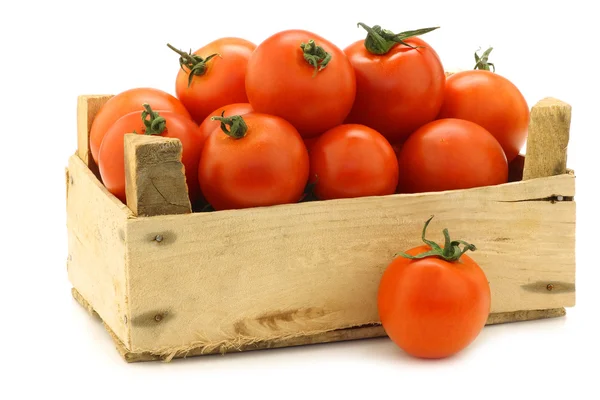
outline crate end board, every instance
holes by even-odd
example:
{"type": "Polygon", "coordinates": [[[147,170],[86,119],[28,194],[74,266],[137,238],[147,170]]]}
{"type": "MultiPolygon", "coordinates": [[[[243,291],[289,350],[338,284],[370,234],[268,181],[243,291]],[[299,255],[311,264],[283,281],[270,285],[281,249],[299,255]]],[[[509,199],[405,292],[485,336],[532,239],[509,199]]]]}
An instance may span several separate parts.
{"type": "MultiPolygon", "coordinates": [[[[101,321],[107,333],[113,341],[116,349],[125,362],[131,363],[155,361],[171,362],[171,360],[192,357],[250,351],[302,346],[306,345],[331,343],[355,340],[381,338],[388,337],[380,324],[375,324],[344,329],[338,329],[315,335],[301,336],[292,339],[260,342],[240,347],[234,346],[206,349],[202,347],[192,348],[185,351],[166,354],[154,354],[150,352],[133,352],[126,348],[122,341],[118,338],[108,325],[102,320],[92,307],[75,288],[72,288],[72,296],[91,316],[101,321]]],[[[485,326],[562,317],[566,314],[565,307],[550,309],[528,310],[490,314],[485,326]]]]}

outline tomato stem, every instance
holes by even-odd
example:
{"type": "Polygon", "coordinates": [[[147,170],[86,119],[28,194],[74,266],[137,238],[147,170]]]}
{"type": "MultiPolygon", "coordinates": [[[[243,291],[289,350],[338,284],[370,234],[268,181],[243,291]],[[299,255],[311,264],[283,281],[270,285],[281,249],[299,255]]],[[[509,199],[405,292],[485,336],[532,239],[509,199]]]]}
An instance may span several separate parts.
{"type": "Polygon", "coordinates": [[[152,110],[149,104],[145,103],[143,105],[144,110],[141,115],[142,120],[145,126],[145,135],[161,135],[166,128],[166,122],[165,118],[161,116],[156,112],[152,110]],[[148,115],[151,118],[147,119],[148,115]]]}
{"type": "Polygon", "coordinates": [[[213,58],[217,56],[221,58],[220,54],[216,53],[212,54],[205,58],[198,55],[193,54],[191,48],[189,53],[184,52],[174,47],[170,44],[167,44],[168,47],[180,55],[179,62],[180,66],[182,70],[187,72],[184,67],[185,67],[189,70],[188,77],[188,87],[190,87],[194,76],[201,76],[205,74],[207,69],[207,63],[213,58]]]}
{"type": "Polygon", "coordinates": [[[248,128],[244,120],[240,115],[236,115],[228,117],[224,117],[224,110],[220,116],[215,116],[210,119],[214,121],[216,120],[221,122],[220,126],[223,132],[234,139],[238,139],[242,138],[246,135],[248,128]],[[231,126],[228,130],[227,125],[231,126]]]}
{"type": "Polygon", "coordinates": [[[371,27],[359,21],[358,25],[367,31],[367,36],[364,43],[366,49],[373,54],[383,55],[388,53],[397,43],[415,49],[421,46],[413,46],[403,41],[408,38],[425,34],[439,28],[440,27],[434,27],[408,31],[403,32],[396,34],[388,30],[382,28],[378,24],[371,27]]]}
{"type": "Polygon", "coordinates": [[[495,65],[492,63],[488,62],[489,55],[493,49],[493,47],[489,47],[480,57],[477,53],[477,50],[474,54],[475,59],[476,63],[474,69],[475,70],[479,69],[480,70],[485,70],[490,71],[490,67],[492,67],[493,71],[491,72],[495,72],[495,65]]]}
{"type": "Polygon", "coordinates": [[[409,255],[403,252],[398,253],[394,256],[400,256],[411,259],[422,259],[428,257],[438,257],[449,262],[458,261],[462,255],[468,251],[475,251],[476,249],[475,245],[474,245],[462,240],[452,240],[451,241],[447,227],[443,231],[445,240],[444,249],[434,242],[425,238],[426,230],[430,222],[434,216],[431,216],[425,223],[422,232],[422,241],[432,248],[430,250],[414,256],[413,255],[409,255]],[[464,246],[461,250],[460,246],[461,243],[464,246]]]}
{"type": "Polygon", "coordinates": [[[322,47],[317,45],[313,39],[312,39],[305,43],[301,43],[300,47],[303,51],[303,55],[305,60],[309,64],[314,67],[313,77],[315,77],[319,71],[323,70],[328,64],[332,58],[331,54],[325,51],[322,47]]]}

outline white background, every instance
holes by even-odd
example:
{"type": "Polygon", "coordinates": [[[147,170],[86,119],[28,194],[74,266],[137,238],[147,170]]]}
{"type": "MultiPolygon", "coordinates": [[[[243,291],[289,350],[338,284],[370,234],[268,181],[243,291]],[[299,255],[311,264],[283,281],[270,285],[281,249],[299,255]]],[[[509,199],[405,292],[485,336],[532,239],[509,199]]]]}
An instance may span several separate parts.
{"type": "Polygon", "coordinates": [[[56,394],[62,398],[212,398],[435,398],[579,398],[598,398],[591,384],[599,377],[598,321],[600,277],[598,256],[598,155],[598,46],[597,13],[582,1],[370,1],[354,2],[312,1],[308,2],[222,1],[94,1],[2,2],[0,9],[0,211],[0,269],[1,295],[0,330],[4,371],[0,377],[1,398],[10,399],[56,394]],[[564,318],[486,327],[474,344],[454,358],[437,361],[422,361],[407,357],[387,339],[383,339],[188,359],[167,364],[159,363],[127,364],[121,360],[106,332],[72,300],[65,266],[66,248],[64,166],[76,147],[76,97],[81,94],[117,93],[136,86],[152,86],[174,93],[174,80],[178,69],[177,56],[165,46],[167,42],[184,49],[195,49],[221,36],[242,36],[257,43],[279,30],[295,28],[309,29],[344,47],[366,34],[355,25],[360,21],[398,31],[441,25],[440,29],[422,37],[440,53],[446,69],[472,68],[474,50],[494,45],[491,57],[499,73],[514,81],[531,105],[549,95],[573,105],[569,165],[577,174],[577,306],[564,318]]]}

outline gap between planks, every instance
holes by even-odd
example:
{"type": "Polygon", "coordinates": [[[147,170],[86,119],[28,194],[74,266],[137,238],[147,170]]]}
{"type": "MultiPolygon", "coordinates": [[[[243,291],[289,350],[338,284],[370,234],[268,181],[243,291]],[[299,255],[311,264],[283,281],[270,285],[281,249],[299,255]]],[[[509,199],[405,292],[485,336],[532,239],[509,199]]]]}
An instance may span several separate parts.
{"type": "MultiPolygon", "coordinates": [[[[338,329],[314,335],[282,340],[263,341],[237,349],[233,349],[223,352],[217,349],[206,352],[201,348],[192,349],[181,354],[175,354],[173,359],[177,359],[190,357],[238,352],[300,346],[312,344],[321,344],[354,340],[387,337],[386,333],[380,324],[375,324],[343,329],[338,329]]],[[[170,362],[171,358],[166,359],[165,357],[145,352],[141,353],[136,353],[129,351],[106,323],[100,317],[82,295],[78,292],[76,288],[72,288],[72,296],[89,314],[100,320],[113,341],[117,350],[123,359],[128,363],[152,361],[161,361],[170,362]]],[[[493,313],[489,315],[486,325],[490,325],[562,317],[566,315],[565,307],[539,310],[524,310],[509,312],[493,313]]]]}

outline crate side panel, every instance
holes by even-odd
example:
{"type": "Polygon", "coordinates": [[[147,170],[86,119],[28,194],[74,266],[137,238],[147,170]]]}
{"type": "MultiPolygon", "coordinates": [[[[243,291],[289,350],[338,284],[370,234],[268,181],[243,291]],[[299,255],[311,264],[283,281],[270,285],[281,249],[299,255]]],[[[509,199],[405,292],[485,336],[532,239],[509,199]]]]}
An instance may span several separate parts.
{"type": "Polygon", "coordinates": [[[574,176],[566,175],[461,191],[426,194],[378,197],[287,205],[265,208],[188,215],[139,218],[128,222],[132,350],[167,353],[192,347],[237,346],[265,340],[281,340],[338,329],[377,323],[376,293],[381,274],[396,252],[418,245],[424,221],[434,214],[428,233],[430,239],[442,241],[442,228],[448,227],[452,236],[475,243],[479,249],[471,255],[483,268],[492,284],[492,313],[565,307],[574,305],[574,273],[575,201],[550,202],[547,197],[561,194],[568,201],[574,194],[574,176]]]}
{"type": "Polygon", "coordinates": [[[129,333],[125,318],[128,312],[125,255],[125,231],[126,221],[132,213],[117,199],[110,195],[77,155],[73,155],[69,160],[67,186],[67,223],[69,252],[67,264],[69,280],[73,286],[90,304],[93,308],[123,342],[129,344],[129,333]]]}

